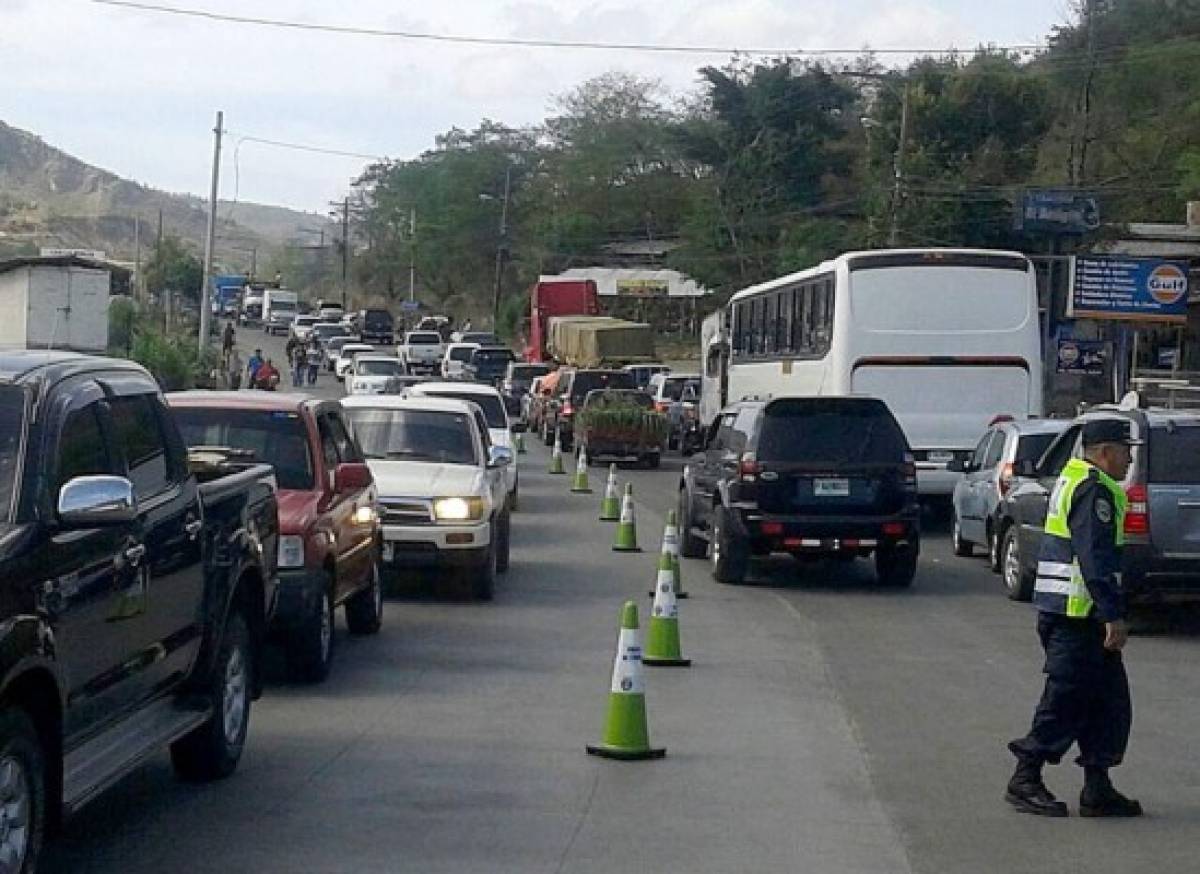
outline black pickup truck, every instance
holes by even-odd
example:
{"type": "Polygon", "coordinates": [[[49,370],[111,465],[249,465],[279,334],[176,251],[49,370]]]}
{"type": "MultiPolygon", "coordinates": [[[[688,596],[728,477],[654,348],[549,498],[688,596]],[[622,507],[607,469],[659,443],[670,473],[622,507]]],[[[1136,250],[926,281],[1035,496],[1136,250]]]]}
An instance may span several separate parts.
{"type": "Polygon", "coordinates": [[[164,746],[169,746],[175,770],[187,780],[227,777],[236,767],[246,739],[251,701],[259,691],[261,642],[275,592],[278,531],[274,478],[270,467],[258,466],[202,483],[190,470],[184,443],[154,380],[143,368],[129,362],[57,352],[0,351],[0,861],[3,870],[34,872],[44,839],[70,814],[164,746]]]}

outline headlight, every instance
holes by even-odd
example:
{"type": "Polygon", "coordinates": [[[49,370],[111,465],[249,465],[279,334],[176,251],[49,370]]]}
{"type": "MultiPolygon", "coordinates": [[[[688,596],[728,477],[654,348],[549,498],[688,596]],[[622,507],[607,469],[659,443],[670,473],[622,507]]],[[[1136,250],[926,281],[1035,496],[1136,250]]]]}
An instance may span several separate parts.
{"type": "Polygon", "coordinates": [[[433,504],[434,514],[438,521],[458,521],[477,520],[483,517],[483,499],[475,497],[466,498],[456,497],[446,498],[436,499],[433,504]]]}
{"type": "Polygon", "coordinates": [[[283,568],[296,568],[303,567],[305,562],[304,537],[295,535],[285,535],[279,537],[278,554],[278,567],[283,568]]]}
{"type": "Polygon", "coordinates": [[[371,506],[367,505],[363,505],[356,510],[354,516],[354,523],[361,525],[370,525],[376,520],[376,510],[371,506]]]}

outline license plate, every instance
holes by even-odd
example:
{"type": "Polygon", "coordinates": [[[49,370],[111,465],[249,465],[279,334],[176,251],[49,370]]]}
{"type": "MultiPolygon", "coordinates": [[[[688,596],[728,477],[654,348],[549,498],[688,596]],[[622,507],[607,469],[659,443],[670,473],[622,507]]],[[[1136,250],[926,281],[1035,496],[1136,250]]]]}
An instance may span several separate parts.
{"type": "Polygon", "coordinates": [[[814,495],[818,497],[848,497],[850,493],[849,479],[838,478],[834,479],[830,478],[828,479],[816,479],[814,482],[814,495]]]}
{"type": "Polygon", "coordinates": [[[382,561],[389,564],[394,558],[394,547],[392,543],[384,541],[382,549],[382,561]]]}
{"type": "Polygon", "coordinates": [[[954,458],[954,453],[951,451],[939,451],[935,450],[928,453],[928,460],[935,463],[950,463],[954,458]]]}

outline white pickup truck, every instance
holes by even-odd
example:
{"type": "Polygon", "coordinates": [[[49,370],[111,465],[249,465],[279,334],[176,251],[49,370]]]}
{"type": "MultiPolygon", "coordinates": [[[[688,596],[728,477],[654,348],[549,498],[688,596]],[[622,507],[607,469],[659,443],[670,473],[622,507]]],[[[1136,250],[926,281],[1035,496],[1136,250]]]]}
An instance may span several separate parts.
{"type": "Polygon", "coordinates": [[[440,375],[442,360],[445,350],[441,335],[435,331],[413,331],[405,334],[402,342],[397,348],[397,356],[403,362],[408,373],[413,374],[427,373],[440,375]]]}

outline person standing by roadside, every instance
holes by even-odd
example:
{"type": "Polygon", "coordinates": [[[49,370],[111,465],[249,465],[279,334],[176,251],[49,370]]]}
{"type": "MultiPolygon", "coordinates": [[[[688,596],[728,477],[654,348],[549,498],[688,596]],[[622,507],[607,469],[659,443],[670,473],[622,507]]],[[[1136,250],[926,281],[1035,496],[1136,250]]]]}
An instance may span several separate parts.
{"type": "Polygon", "coordinates": [[[1007,745],[1018,761],[1004,798],[1019,811],[1044,816],[1068,816],[1067,804],[1057,800],[1041,780],[1044,763],[1057,764],[1075,742],[1080,747],[1077,762],[1084,768],[1085,782],[1080,798],[1080,814],[1091,817],[1135,817],[1143,813],[1140,802],[1125,797],[1113,787],[1107,771],[1122,763],[1132,724],[1132,707],[1122,652],[1129,636],[1119,576],[1127,498],[1120,484],[1131,462],[1131,448],[1143,442],[1132,439],[1129,419],[1103,419],[1086,422],[1082,429],[1083,459],[1073,458],[1064,467],[1051,494],[1039,556],[1034,602],[1038,612],[1038,633],[1045,652],[1045,686],[1028,734],[1007,745]]]}

